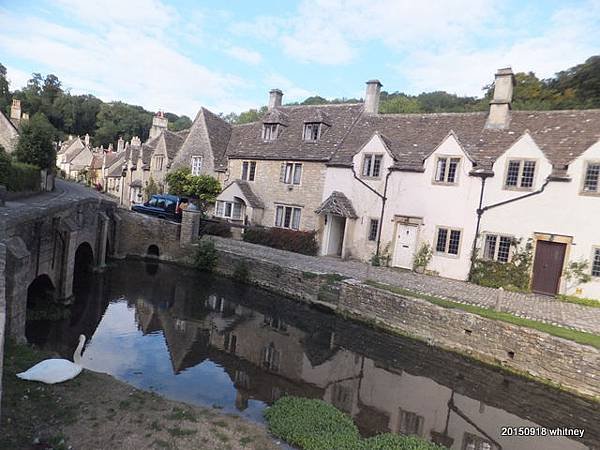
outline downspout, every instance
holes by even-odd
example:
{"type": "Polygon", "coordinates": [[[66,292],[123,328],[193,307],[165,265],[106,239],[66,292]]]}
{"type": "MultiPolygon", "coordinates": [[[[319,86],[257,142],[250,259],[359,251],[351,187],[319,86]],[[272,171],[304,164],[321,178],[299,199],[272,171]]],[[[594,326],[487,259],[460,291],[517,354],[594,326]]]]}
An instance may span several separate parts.
{"type": "Polygon", "coordinates": [[[353,165],[351,168],[353,177],[375,194],[382,200],[382,202],[377,240],[376,247],[376,255],[379,256],[381,239],[381,235],[386,202],[387,198],[387,190],[389,178],[391,174],[391,169],[388,168],[384,186],[384,193],[382,194],[365,182],[359,177],[357,175],[353,165]]]}
{"type": "Polygon", "coordinates": [[[473,243],[473,248],[471,260],[471,269],[469,275],[469,279],[471,279],[475,256],[476,245],[479,238],[480,224],[483,213],[491,209],[508,204],[540,194],[543,192],[551,180],[551,178],[547,177],[543,184],[538,190],[516,197],[496,203],[483,207],[482,204],[485,182],[485,176],[482,176],[482,183],[480,197],[479,207],[476,212],[477,214],[477,220],[476,231],[473,243]]]}

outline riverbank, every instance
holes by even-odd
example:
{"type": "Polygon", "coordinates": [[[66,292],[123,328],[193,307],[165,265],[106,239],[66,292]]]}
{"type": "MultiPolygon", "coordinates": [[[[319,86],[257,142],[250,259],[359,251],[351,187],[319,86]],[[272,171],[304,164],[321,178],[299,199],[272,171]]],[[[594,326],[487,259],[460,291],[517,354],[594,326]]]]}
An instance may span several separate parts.
{"type": "Polygon", "coordinates": [[[239,417],[222,413],[219,409],[209,409],[169,400],[150,392],[139,390],[108,375],[85,370],[75,379],[57,386],[19,380],[15,375],[43,359],[56,356],[27,346],[6,342],[4,366],[0,448],[15,450],[26,450],[37,448],[64,450],[68,449],[79,450],[132,449],[193,449],[204,448],[229,450],[256,449],[276,449],[281,448],[268,434],[265,428],[239,417]]]}

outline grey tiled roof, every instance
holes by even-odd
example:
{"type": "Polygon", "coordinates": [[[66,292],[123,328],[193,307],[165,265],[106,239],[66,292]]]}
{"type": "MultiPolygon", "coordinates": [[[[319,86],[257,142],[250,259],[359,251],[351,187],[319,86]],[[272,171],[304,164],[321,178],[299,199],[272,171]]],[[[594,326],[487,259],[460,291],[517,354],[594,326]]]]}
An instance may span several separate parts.
{"type": "Polygon", "coordinates": [[[553,165],[557,171],[563,170],[575,158],[600,139],[600,110],[576,110],[574,111],[512,111],[509,128],[503,130],[495,129],[485,129],[488,112],[464,113],[363,115],[344,140],[329,163],[335,165],[350,165],[354,154],[376,133],[380,134],[394,157],[396,168],[407,170],[422,170],[423,161],[452,131],[470,158],[481,168],[490,168],[494,161],[527,131],[553,165]]]}
{"type": "Polygon", "coordinates": [[[245,158],[279,160],[291,159],[298,160],[328,161],[334,152],[338,143],[343,139],[363,110],[363,104],[337,104],[335,105],[318,105],[284,106],[274,109],[263,121],[233,126],[227,152],[227,156],[231,158],[245,158]],[[305,121],[312,121],[316,117],[320,117],[329,122],[330,126],[324,125],[320,139],[315,142],[308,142],[303,140],[303,129],[305,121]],[[263,123],[269,123],[276,114],[280,119],[285,116],[286,126],[282,125],[278,138],[273,141],[265,142],[262,138],[263,123]]]}
{"type": "Polygon", "coordinates": [[[110,166],[107,165],[108,170],[107,177],[117,177],[117,178],[122,176],[123,169],[123,165],[125,162],[125,154],[122,152],[116,155],[119,155],[112,162],[110,166]]]}
{"type": "Polygon", "coordinates": [[[212,151],[216,169],[225,169],[227,165],[226,154],[228,145],[231,135],[231,125],[215,114],[204,108],[202,108],[203,113],[212,151]]]}
{"type": "Polygon", "coordinates": [[[333,191],[330,195],[319,207],[315,212],[317,214],[331,214],[348,218],[354,219],[358,217],[350,200],[341,192],[337,191],[333,191]]]}
{"type": "Polygon", "coordinates": [[[251,207],[264,209],[264,203],[257,194],[255,194],[250,185],[247,181],[237,180],[233,182],[236,183],[246,198],[251,207]]]}

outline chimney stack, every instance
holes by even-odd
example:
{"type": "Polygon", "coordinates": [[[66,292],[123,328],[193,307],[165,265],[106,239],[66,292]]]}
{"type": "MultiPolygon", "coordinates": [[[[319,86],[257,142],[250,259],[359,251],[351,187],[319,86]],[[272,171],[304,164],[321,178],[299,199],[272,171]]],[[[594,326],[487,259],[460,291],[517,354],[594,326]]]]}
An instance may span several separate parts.
{"type": "Polygon", "coordinates": [[[486,125],[486,128],[499,129],[503,129],[508,128],[510,121],[510,115],[513,93],[513,87],[517,84],[511,67],[499,69],[495,75],[494,90],[493,98],[490,104],[490,110],[486,125]]]}
{"type": "Polygon", "coordinates": [[[139,137],[138,136],[134,136],[131,140],[131,146],[137,147],[141,146],[141,141],[139,137]]]}
{"type": "Polygon", "coordinates": [[[124,141],[121,136],[120,136],[117,143],[117,153],[122,152],[124,149],[124,141]]]}
{"type": "Polygon", "coordinates": [[[20,100],[16,99],[13,99],[12,102],[10,114],[10,119],[13,123],[17,128],[21,120],[21,107],[20,100]]]}
{"type": "Polygon", "coordinates": [[[279,89],[272,89],[269,93],[269,99],[268,110],[272,110],[274,108],[282,106],[282,102],[283,92],[279,89]]]}
{"type": "Polygon", "coordinates": [[[149,137],[151,139],[157,136],[162,132],[167,129],[168,125],[168,119],[164,115],[163,111],[160,111],[153,117],[152,126],[150,130],[149,137]]]}
{"type": "Polygon", "coordinates": [[[90,147],[90,137],[88,133],[86,133],[84,137],[84,142],[86,147],[90,147]]]}
{"type": "Polygon", "coordinates": [[[382,85],[379,80],[374,79],[366,82],[367,87],[366,90],[364,102],[364,109],[367,114],[378,114],[380,99],[380,92],[382,85]]]}

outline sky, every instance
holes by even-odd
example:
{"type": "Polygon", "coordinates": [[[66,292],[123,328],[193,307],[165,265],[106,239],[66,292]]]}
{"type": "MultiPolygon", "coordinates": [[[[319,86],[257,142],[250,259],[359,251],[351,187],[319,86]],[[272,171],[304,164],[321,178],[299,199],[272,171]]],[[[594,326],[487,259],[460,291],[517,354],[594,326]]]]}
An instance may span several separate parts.
{"type": "Polygon", "coordinates": [[[378,78],[388,92],[418,93],[440,89],[461,95],[482,96],[482,87],[492,82],[495,69],[511,66],[515,72],[532,71],[544,79],[600,53],[600,0],[503,0],[308,0],[286,1],[112,0],[0,0],[0,63],[7,67],[12,91],[25,85],[33,72],[56,74],[71,94],[92,94],[106,101],[121,100],[154,111],[163,110],[194,117],[201,105],[219,113],[237,112],[265,105],[272,87],[284,91],[284,104],[318,94],[326,98],[363,97],[366,80],[378,78]]]}

